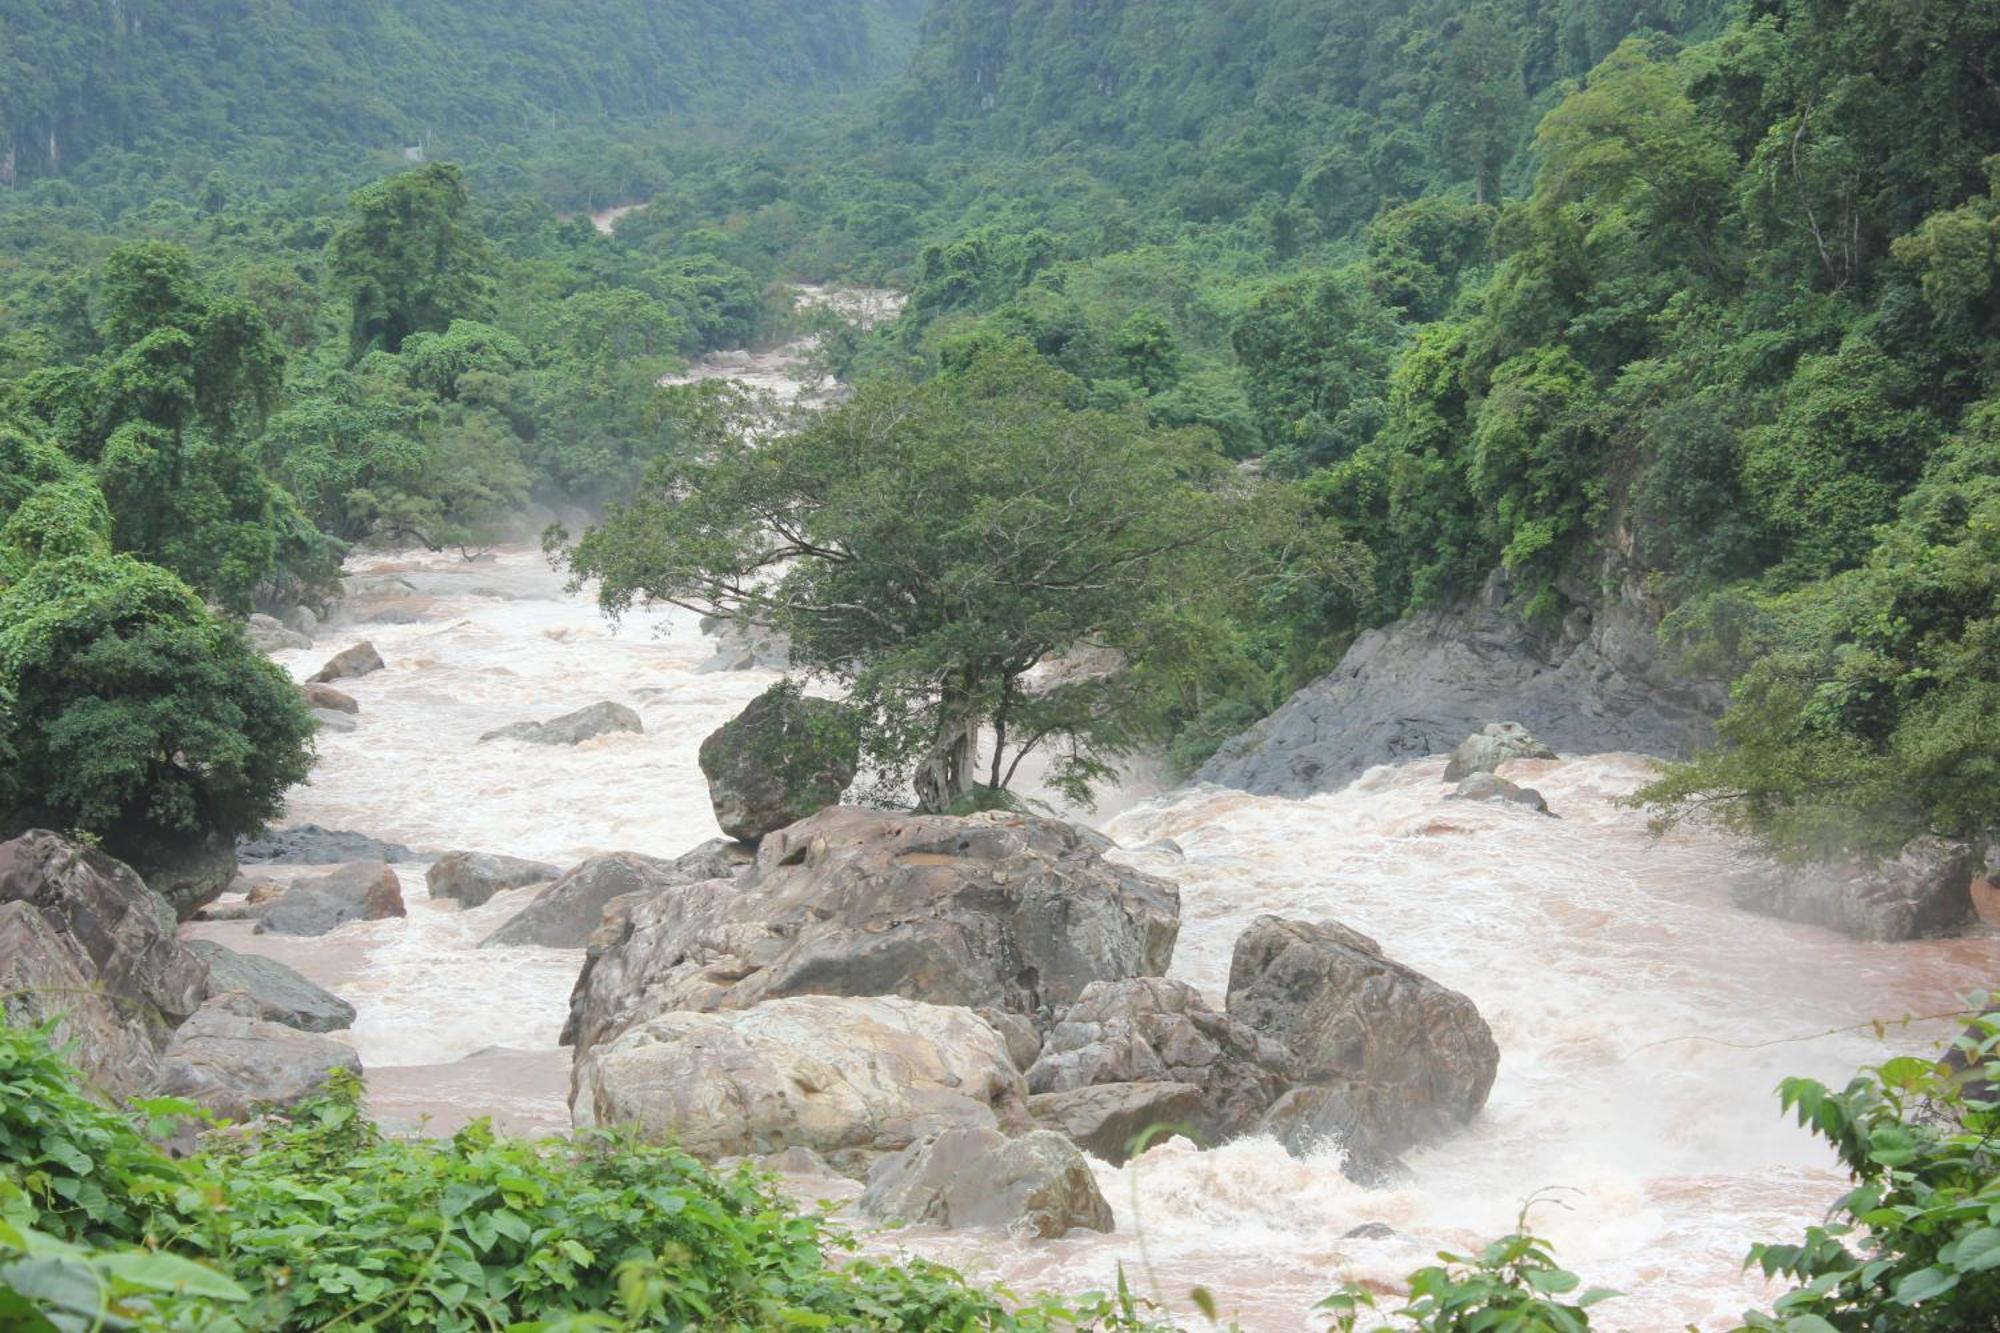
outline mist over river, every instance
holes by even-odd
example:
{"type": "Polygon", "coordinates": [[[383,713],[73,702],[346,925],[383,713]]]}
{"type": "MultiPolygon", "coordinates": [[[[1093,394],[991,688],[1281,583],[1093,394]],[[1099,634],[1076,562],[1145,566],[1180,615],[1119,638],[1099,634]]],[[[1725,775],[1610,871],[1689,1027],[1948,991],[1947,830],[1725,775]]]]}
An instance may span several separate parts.
{"type": "MultiPolygon", "coordinates": [[[[1643,757],[1610,755],[1503,765],[1502,775],[1540,788],[1559,820],[1510,805],[1447,801],[1441,758],[1372,771],[1341,792],[1292,801],[1214,789],[1110,796],[1096,821],[1126,849],[1170,838],[1183,850],[1115,854],[1181,885],[1184,917],[1172,971],[1220,1004],[1233,940],[1260,913],[1339,920],[1378,939],[1390,955],[1473,998],[1503,1053],[1488,1107],[1466,1134],[1408,1156],[1410,1184],[1371,1192],[1347,1182],[1333,1153],[1301,1162],[1269,1140],[1242,1140],[1207,1152],[1169,1141],[1122,1169],[1097,1166],[1117,1232],[1019,1243],[996,1233],[894,1232],[870,1243],[924,1254],[1019,1289],[1108,1287],[1122,1262],[1135,1289],[1186,1309],[1191,1286],[1209,1286],[1223,1311],[1259,1331],[1319,1327],[1309,1308],[1345,1275],[1388,1285],[1444,1248],[1466,1249],[1505,1232],[1537,1190],[1557,1191],[1530,1218],[1570,1269],[1627,1295],[1594,1311],[1609,1329],[1722,1328],[1767,1293],[1740,1265],[1751,1241],[1792,1238],[1843,1190],[1830,1155],[1780,1115],[1773,1088],[1792,1072],[1842,1083],[1858,1064],[1932,1046],[1955,1029],[1949,1021],[1780,1042],[1836,1028],[1948,1011],[2000,975],[2000,938],[1978,926],[1958,938],[1876,945],[1745,914],[1725,901],[1729,842],[1697,830],[1654,841],[1641,814],[1614,803],[1648,775],[1643,757]],[[1394,1228],[1388,1239],[1342,1239],[1371,1221],[1394,1228]]],[[[556,1045],[581,951],[473,947],[538,891],[520,889],[466,913],[425,897],[422,872],[432,854],[461,847],[568,863],[616,849],[670,857],[718,833],[695,757],[700,741],[776,678],[766,671],[700,672],[714,648],[686,612],[641,612],[611,626],[532,549],[510,548],[470,562],[453,555],[374,555],[350,563],[354,599],[314,647],[276,658],[299,679],[349,642],[372,639],[387,669],[340,684],[361,706],[355,731],[322,734],[313,780],[291,793],[285,821],[357,830],[414,848],[421,858],[398,865],[411,915],[308,939],[252,935],[246,923],[201,923],[189,930],[289,962],[357,1007],[350,1040],[366,1065],[374,1109],[390,1125],[446,1130],[478,1114],[525,1133],[566,1130],[567,1053],[556,1045]],[[634,707],[646,727],[564,748],[477,737],[512,721],[553,717],[605,698],[634,707]]],[[[800,350],[737,358],[746,374],[783,379],[800,350]]],[[[841,1187],[795,1181],[811,1198],[841,1187]]]]}

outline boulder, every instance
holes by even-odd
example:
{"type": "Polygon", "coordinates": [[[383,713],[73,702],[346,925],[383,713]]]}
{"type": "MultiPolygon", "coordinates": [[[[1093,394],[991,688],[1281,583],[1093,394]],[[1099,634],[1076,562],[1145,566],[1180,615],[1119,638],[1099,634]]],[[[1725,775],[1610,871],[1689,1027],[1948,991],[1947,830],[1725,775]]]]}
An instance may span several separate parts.
{"type": "Polygon", "coordinates": [[[998,1034],[969,1011],[888,997],[804,996],[770,1000],[742,1011],[663,1013],[581,1052],[573,1071],[571,1110],[576,1126],[623,1125],[655,1140],[672,1140],[699,1158],[776,1153],[797,1146],[813,1149],[844,1172],[857,1173],[876,1154],[900,1150],[928,1133],[959,1126],[1011,1129],[1025,1126],[1025,1087],[998,1034]]]}
{"type": "Polygon", "coordinates": [[[716,639],[716,647],[712,656],[696,668],[697,673],[731,672],[752,670],[785,671],[790,667],[792,646],[789,636],[780,632],[719,617],[705,616],[700,620],[700,631],[716,639]]]}
{"type": "Polygon", "coordinates": [[[1795,865],[1758,860],[1734,868],[1728,885],[1732,903],[1746,911],[1830,928],[1863,940],[1894,941],[1940,934],[1956,929],[1972,917],[1971,881],[1981,861],[1973,848],[1966,844],[1925,835],[1907,844],[1895,858],[1876,864],[1818,861],[1795,865]]]}
{"type": "Polygon", "coordinates": [[[313,709],[310,714],[319,730],[338,733],[349,733],[358,729],[358,721],[355,716],[344,712],[322,709],[313,709]]]}
{"type": "Polygon", "coordinates": [[[209,965],[205,995],[209,1000],[233,992],[243,992],[253,1000],[258,1018],[308,1032],[328,1032],[350,1027],[356,1018],[355,1008],[276,959],[257,954],[241,954],[214,940],[196,939],[188,942],[187,949],[209,965]]]}
{"type": "Polygon", "coordinates": [[[1513,722],[1490,723],[1461,742],[1451,754],[1442,779],[1448,783],[1456,783],[1475,774],[1492,774],[1502,762],[1517,759],[1556,759],[1558,754],[1533,736],[1525,727],[1513,722]]]}
{"type": "Polygon", "coordinates": [[[257,651],[268,654],[311,647],[313,642],[309,635],[294,631],[269,615],[252,614],[244,625],[244,635],[257,651]]]}
{"type": "Polygon", "coordinates": [[[1314,924],[1263,915],[1235,943],[1228,986],[1227,1012],[1282,1045],[1290,1055],[1287,1072],[1294,1082],[1332,1090],[1340,1097],[1339,1130],[1351,1155],[1386,1159],[1430,1138],[1459,1128],[1482,1109],[1497,1071],[1499,1053],[1489,1028],[1470,999],[1387,957],[1375,941],[1335,922],[1314,924]]]}
{"type": "Polygon", "coordinates": [[[1130,1082],[1097,1084],[1029,1097],[1029,1111],[1035,1123],[1060,1133],[1081,1148],[1115,1167],[1129,1160],[1135,1147],[1149,1147],[1165,1138],[1189,1133],[1206,1108],[1202,1087],[1174,1082],[1130,1082]]]}
{"type": "Polygon", "coordinates": [[[383,669],[385,664],[371,642],[363,641],[343,650],[327,661],[320,670],[308,678],[308,682],[323,683],[346,678],[361,677],[383,669]]]}
{"type": "Polygon", "coordinates": [[[136,872],[149,889],[170,904],[178,920],[190,920],[196,911],[225,893],[237,874],[238,864],[232,839],[213,832],[199,835],[106,837],[104,851],[136,872]]]}
{"type": "Polygon", "coordinates": [[[380,861],[351,863],[324,875],[297,881],[265,910],[255,929],[258,934],[270,932],[309,936],[323,935],[348,922],[406,916],[399,878],[389,865],[380,861]]]}
{"type": "Polygon", "coordinates": [[[35,830],[0,845],[0,1007],[11,1021],[30,1024],[55,1019],[57,1045],[75,1043],[69,1057],[98,1087],[121,1095],[142,1088],[171,1032],[199,1008],[206,982],[206,966],[176,940],[173,911],[123,863],[51,832],[35,830]]]}
{"type": "Polygon", "coordinates": [[[337,864],[367,860],[394,863],[411,859],[413,855],[409,848],[352,831],[327,829],[314,823],[267,831],[261,838],[240,840],[235,849],[235,859],[245,864],[337,864]]]}
{"type": "Polygon", "coordinates": [[[1519,786],[1490,772],[1476,772],[1461,781],[1447,799],[1482,801],[1496,801],[1520,805],[1545,815],[1551,815],[1545,799],[1538,790],[1519,786]]]}
{"type": "Polygon", "coordinates": [[[1026,1016],[989,1006],[975,1008],[976,1013],[1002,1036],[1011,1059],[1017,1068],[1025,1074],[1038,1059],[1042,1048],[1042,1036],[1026,1016]]]}
{"type": "Polygon", "coordinates": [[[1369,1126],[1359,1119],[1359,1109],[1342,1087],[1308,1086],[1291,1089],[1274,1103],[1258,1129],[1300,1158],[1331,1146],[1341,1152],[1341,1174],[1365,1188],[1383,1188],[1409,1179],[1412,1173],[1398,1157],[1381,1149],[1369,1126]]]}
{"type": "Polygon", "coordinates": [[[1056,820],[998,812],[951,818],[835,806],[763,839],[750,872],[735,881],[710,881],[630,900],[606,915],[575,988],[566,1038],[584,1049],[637,1018],[672,1010],[741,1009],[784,995],[893,995],[942,1005],[991,1006],[1028,1016],[1044,1027],[1093,981],[1163,973],[1178,929],[1179,895],[1175,885],[1108,861],[1075,827],[1056,820]]]}
{"type": "Polygon", "coordinates": [[[986,1126],[962,1126],[935,1133],[876,1163],[858,1203],[860,1214],[880,1221],[955,1229],[995,1227],[1017,1238],[1057,1238],[1076,1228],[1110,1232],[1115,1221],[1084,1156],[1065,1136],[1040,1130],[1012,1138],[986,1126]]]}
{"type": "Polygon", "coordinates": [[[352,714],[358,713],[358,703],[349,695],[329,685],[315,681],[303,683],[299,687],[301,695],[310,708],[352,714]]]}
{"type": "Polygon", "coordinates": [[[454,900],[467,908],[481,906],[499,892],[557,879],[562,873],[559,867],[551,864],[492,853],[453,851],[442,855],[426,872],[426,886],[429,897],[454,900]]]}
{"type": "Polygon", "coordinates": [[[263,1019],[257,1002],[242,992],[228,992],[207,1001],[174,1035],[161,1060],[155,1087],[158,1094],[189,1099],[230,1120],[244,1121],[266,1109],[288,1108],[325,1089],[331,1070],[343,1069],[359,1077],[363,1069],[354,1051],[331,1038],[263,1019]]]}
{"type": "Polygon", "coordinates": [[[728,840],[714,839],[671,861],[624,852],[591,858],[561,876],[526,907],[483,940],[480,947],[531,946],[554,948],[584,948],[604,921],[606,906],[619,897],[654,893],[705,880],[729,878],[749,863],[750,850],[728,840]]]}
{"type": "Polygon", "coordinates": [[[434,599],[423,596],[408,596],[381,601],[355,610],[354,619],[363,623],[390,625],[404,625],[417,623],[431,613],[435,605],[434,599]]]}
{"type": "Polygon", "coordinates": [[[510,739],[545,745],[575,745],[597,736],[613,732],[643,733],[643,724],[637,713],[623,705],[608,701],[602,701],[545,722],[517,722],[480,735],[481,742],[499,739],[510,739]]]}
{"type": "Polygon", "coordinates": [[[1056,1093],[1097,1084],[1161,1082],[1196,1086],[1202,1090],[1201,1110],[1184,1118],[1204,1142],[1212,1144],[1254,1129],[1271,1103],[1286,1087],[1287,1050],[1246,1024],[1211,1008],[1191,986],[1160,977],[1092,983],[1052,1028],[1027,1076],[1031,1094],[1056,1093]]]}
{"type": "Polygon", "coordinates": [[[284,628],[310,640],[319,628],[320,622],[318,615],[308,607],[301,605],[295,605],[286,610],[280,621],[284,628]]]}
{"type": "Polygon", "coordinates": [[[743,711],[704,740],[698,754],[718,825],[731,837],[752,842],[838,802],[856,773],[859,761],[859,732],[853,709],[842,703],[803,696],[791,682],[781,681],[753,700],[743,711]]]}

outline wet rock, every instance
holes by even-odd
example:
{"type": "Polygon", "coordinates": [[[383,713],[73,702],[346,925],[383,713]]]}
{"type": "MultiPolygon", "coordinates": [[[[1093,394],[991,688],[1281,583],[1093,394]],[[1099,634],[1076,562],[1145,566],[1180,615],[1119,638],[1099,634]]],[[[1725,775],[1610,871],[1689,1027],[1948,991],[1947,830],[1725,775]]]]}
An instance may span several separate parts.
{"type": "Polygon", "coordinates": [[[643,724],[637,713],[623,705],[608,701],[599,702],[545,722],[522,721],[484,733],[479,739],[483,742],[499,739],[509,739],[544,745],[575,745],[592,738],[613,732],[644,732],[643,724]]]}
{"type": "Polygon", "coordinates": [[[627,895],[645,895],[705,880],[729,878],[749,864],[750,849],[724,839],[712,840],[671,861],[625,852],[591,858],[560,877],[524,909],[488,936],[479,947],[524,946],[583,948],[602,924],[608,903],[627,895]]]}
{"type": "Polygon", "coordinates": [[[1497,575],[1475,601],[1454,610],[1425,612],[1359,636],[1332,673],[1303,688],[1269,717],[1222,747],[1198,772],[1196,779],[1265,794],[1300,795],[1339,789],[1369,767],[1442,753],[1495,717],[1512,718],[1565,754],[1629,751],[1677,757],[1708,741],[1727,696],[1722,683],[1683,676],[1662,657],[1652,609],[1638,593],[1595,599],[1547,631],[1529,627],[1510,608],[1514,590],[1497,575]]]}
{"type": "Polygon", "coordinates": [[[1447,799],[1479,801],[1496,801],[1524,806],[1544,815],[1551,814],[1545,799],[1538,790],[1519,786],[1488,772],[1477,772],[1461,781],[1447,799]]]}
{"type": "Polygon", "coordinates": [[[857,1206],[861,1214],[884,1222],[936,1226],[948,1229],[996,1227],[1017,1238],[1057,1238],[1077,1228],[1109,1233],[1115,1221],[1084,1156],[1066,1137],[1045,1130],[1010,1139],[995,1128],[966,1126],[935,1133],[876,1163],[857,1206]]]}
{"type": "Polygon", "coordinates": [[[997,1007],[1047,1023],[1093,981],[1164,972],[1178,928],[1179,896],[1175,885],[1106,860],[1073,826],[1024,815],[924,816],[837,806],[764,838],[749,872],[733,882],[707,882],[624,902],[595,938],[575,991],[566,1038],[584,1048],[636,1019],[671,1010],[737,1009],[782,995],[897,995],[936,1004],[997,1007]]]}
{"type": "Polygon", "coordinates": [[[1490,723],[1461,742],[1452,753],[1443,776],[1445,783],[1456,783],[1475,774],[1492,774],[1501,763],[1514,759],[1557,759],[1557,754],[1534,737],[1525,727],[1513,722],[1490,723]]]}
{"type": "Polygon", "coordinates": [[[385,664],[371,642],[363,641],[340,652],[326,662],[319,671],[308,678],[309,682],[324,683],[341,679],[361,677],[383,669],[385,664]]]}
{"type": "Polygon", "coordinates": [[[357,608],[354,618],[363,623],[390,625],[403,625],[417,623],[431,613],[435,606],[434,599],[421,596],[408,596],[357,608]]]}
{"type": "Polygon", "coordinates": [[[231,1120],[244,1121],[266,1109],[290,1107],[324,1090],[334,1068],[361,1075],[361,1062],[350,1048],[328,1037],[263,1019],[258,1002],[239,990],[210,999],[174,1035],[162,1057],[156,1089],[159,1094],[190,1099],[231,1120]]]}
{"type": "Polygon", "coordinates": [[[187,942],[187,949],[209,966],[205,997],[211,999],[234,992],[247,993],[255,1007],[257,1018],[310,1032],[329,1032],[351,1027],[357,1014],[352,1006],[280,961],[261,955],[239,953],[216,941],[199,939],[187,942]]]}
{"type": "Polygon", "coordinates": [[[178,920],[190,920],[196,911],[222,895],[238,873],[238,862],[229,838],[213,833],[196,836],[120,838],[107,837],[103,850],[135,871],[150,889],[170,905],[178,920]]]}
{"type": "Polygon", "coordinates": [[[1854,862],[1809,862],[1795,866],[1760,860],[1739,866],[1730,874],[1730,899],[1736,906],[1760,914],[1822,926],[1865,940],[1894,941],[1940,934],[1956,929],[1972,917],[1971,881],[1980,861],[1974,849],[1966,844],[1928,836],[1911,841],[1895,858],[1873,866],[1854,862]]]}
{"type": "Polygon", "coordinates": [[[349,695],[325,683],[310,681],[299,685],[300,693],[310,708],[352,714],[359,713],[358,703],[349,695]]]}
{"type": "Polygon", "coordinates": [[[1368,1117],[1367,1109],[1350,1098],[1346,1087],[1309,1086],[1292,1089],[1274,1103],[1258,1130],[1273,1138],[1295,1156],[1304,1157],[1330,1147],[1340,1151],[1342,1176],[1365,1188],[1384,1188],[1409,1180],[1413,1175],[1396,1154],[1383,1148],[1386,1141],[1368,1117]]]}
{"type": "Polygon", "coordinates": [[[699,1158],[776,1153],[798,1145],[819,1152],[844,1173],[858,1174],[876,1154],[900,1150],[928,1133],[965,1125],[1001,1129],[1025,1126],[1024,1087],[997,1034],[968,1010],[921,1004],[893,997],[804,996],[776,999],[740,1011],[662,1013],[581,1054],[573,1070],[572,1117],[577,1126],[625,1125],[651,1140],[673,1140],[699,1158]]]}
{"type": "Polygon", "coordinates": [[[349,733],[358,729],[358,721],[355,716],[347,713],[324,709],[312,709],[311,715],[319,730],[340,733],[349,733]]]}
{"type": "Polygon", "coordinates": [[[176,940],[174,913],[127,865],[51,832],[35,830],[0,845],[0,1010],[17,1025],[54,1020],[57,1045],[74,1045],[68,1056],[94,1085],[117,1095],[143,1088],[171,1032],[199,1008],[206,981],[206,966],[176,940]]]}
{"type": "Polygon", "coordinates": [[[1114,1166],[1127,1162],[1137,1148],[1149,1147],[1167,1138],[1192,1134],[1195,1120],[1204,1113],[1203,1090],[1195,1085],[1169,1082],[1098,1083],[1052,1093],[1030,1095],[1029,1109],[1035,1123],[1060,1133],[1087,1152],[1114,1166]]]}
{"type": "Polygon", "coordinates": [[[562,873],[560,868],[552,864],[497,854],[465,851],[454,851],[443,854],[426,873],[427,892],[431,898],[455,900],[467,908],[479,907],[500,892],[557,879],[562,873]]]}
{"type": "Polygon", "coordinates": [[[1398,1233],[1387,1224],[1378,1221],[1361,1224],[1344,1233],[1341,1238],[1349,1240],[1374,1240],[1395,1238],[1398,1233]]]}
{"type": "Polygon", "coordinates": [[[246,864],[335,864],[367,860],[395,863],[413,858],[413,853],[405,846],[386,842],[358,832],[328,829],[313,823],[267,831],[263,837],[241,840],[234,851],[237,861],[246,864]]]}
{"type": "Polygon", "coordinates": [[[293,631],[271,616],[262,614],[252,614],[244,625],[244,635],[257,651],[268,654],[311,647],[313,642],[309,635],[293,631]]]}
{"type": "Polygon", "coordinates": [[[780,682],[753,700],[740,714],[708,736],[699,749],[699,760],[718,824],[728,836],[752,843],[839,801],[858,769],[860,735],[852,708],[834,701],[804,697],[789,682],[780,682]]]}
{"type": "Polygon", "coordinates": [[[317,633],[320,622],[316,613],[308,607],[301,605],[295,605],[286,610],[280,621],[284,628],[310,640],[317,633]]]}
{"type": "Polygon", "coordinates": [[[1335,922],[1313,924],[1263,915],[1238,939],[1232,957],[1226,1011],[1283,1046],[1291,1055],[1288,1073],[1295,1082],[1326,1090],[1343,1143],[1354,1157],[1390,1158],[1419,1143],[1461,1127],[1482,1109],[1497,1071],[1499,1049],[1472,1000],[1385,956],[1375,941],[1335,922]]]}
{"type": "Polygon", "coordinates": [[[1284,1087],[1289,1051],[1249,1026],[1209,1007],[1197,991],[1184,983],[1157,977],[1091,983],[1051,1030],[1027,1077],[1031,1094],[1055,1093],[1096,1084],[1159,1082],[1197,1086],[1203,1094],[1200,1110],[1184,1118],[1205,1143],[1216,1143],[1252,1129],[1284,1087]]]}
{"type": "Polygon", "coordinates": [[[265,910],[255,932],[318,936],[351,922],[406,916],[400,881],[392,867],[383,862],[356,862],[323,875],[296,882],[265,910]]]}
{"type": "Polygon", "coordinates": [[[791,643],[788,635],[767,628],[706,615],[700,622],[700,631],[716,640],[715,653],[696,668],[698,673],[732,672],[754,670],[787,671],[791,661],[791,643]]]}

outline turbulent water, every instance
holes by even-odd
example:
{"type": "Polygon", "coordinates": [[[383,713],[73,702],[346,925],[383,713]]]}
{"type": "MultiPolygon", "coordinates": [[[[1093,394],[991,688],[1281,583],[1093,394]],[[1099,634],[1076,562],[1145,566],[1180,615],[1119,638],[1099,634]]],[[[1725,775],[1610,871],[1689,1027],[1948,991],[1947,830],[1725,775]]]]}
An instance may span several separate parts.
{"type": "MultiPolygon", "coordinates": [[[[1874,946],[1737,912],[1724,899],[1728,844],[1704,833],[1651,840],[1643,816],[1614,804],[1648,773],[1637,756],[1512,763],[1503,773],[1541,788],[1560,817],[1446,800],[1439,759],[1371,772],[1345,791],[1295,802],[1206,789],[1150,797],[1103,822],[1126,848],[1171,837],[1184,853],[1120,853],[1181,883],[1184,922],[1172,971],[1220,1001],[1233,939],[1260,912],[1340,920],[1379,939],[1392,955],[1471,996],[1492,1025],[1503,1055],[1489,1107],[1467,1134],[1410,1157],[1411,1184],[1373,1193],[1346,1183],[1333,1156],[1299,1162],[1266,1140],[1202,1151],[1172,1142],[1099,1179],[1119,1218],[1116,1234],[1020,1244],[997,1234],[900,1232],[872,1244],[928,1254],[1022,1290],[1104,1288],[1123,1265],[1136,1288],[1182,1309],[1197,1282],[1251,1329],[1317,1328],[1308,1308],[1344,1275],[1385,1287],[1442,1248],[1467,1248],[1510,1229],[1529,1196],[1554,1191],[1530,1219],[1587,1279],[1628,1293],[1599,1311],[1609,1329],[1719,1328],[1767,1293],[1739,1269],[1750,1241],[1794,1235],[1841,1191],[1829,1154],[1780,1117],[1772,1089],[1789,1072],[1843,1081],[1856,1065],[1938,1042],[1949,1022],[1784,1041],[1879,1019],[1945,1012],[1995,976],[2000,940],[1982,929],[1951,940],[1874,946]],[[1342,1239],[1369,1221],[1395,1229],[1388,1240],[1342,1239]]],[[[279,661],[300,677],[355,638],[372,639],[388,669],[341,685],[361,704],[354,732],[323,735],[313,782],[291,794],[286,819],[365,831],[428,853],[461,847],[562,862],[618,848],[669,856],[717,833],[694,757],[700,740],[772,680],[765,672],[700,673],[713,647],[682,613],[634,615],[610,627],[530,550],[503,550],[487,560],[382,557],[356,562],[355,617],[279,661]],[[634,706],[647,728],[566,748],[477,739],[509,721],[552,717],[604,698],[634,706]]],[[[445,1128],[482,1113],[521,1131],[563,1129],[567,1057],[555,1044],[579,953],[472,947],[535,893],[522,889],[463,914],[427,901],[421,860],[400,866],[411,915],[305,941],[251,935],[243,924],[198,925],[199,932],[284,958],[358,1007],[351,1039],[368,1068],[374,1109],[390,1123],[445,1128]]],[[[802,348],[752,358],[748,369],[782,379],[802,348]]]]}

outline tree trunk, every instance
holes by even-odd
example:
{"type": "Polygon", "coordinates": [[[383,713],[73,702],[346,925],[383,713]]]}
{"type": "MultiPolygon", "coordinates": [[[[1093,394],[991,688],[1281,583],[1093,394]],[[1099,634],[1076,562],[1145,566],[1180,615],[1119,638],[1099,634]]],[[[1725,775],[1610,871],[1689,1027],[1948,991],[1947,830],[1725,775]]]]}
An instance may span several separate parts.
{"type": "Polygon", "coordinates": [[[967,689],[948,688],[940,704],[938,728],[916,771],[913,783],[921,812],[941,813],[974,790],[976,783],[980,718],[967,689]]]}

